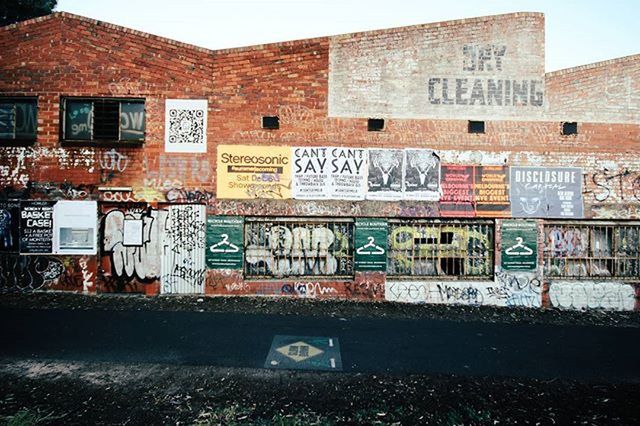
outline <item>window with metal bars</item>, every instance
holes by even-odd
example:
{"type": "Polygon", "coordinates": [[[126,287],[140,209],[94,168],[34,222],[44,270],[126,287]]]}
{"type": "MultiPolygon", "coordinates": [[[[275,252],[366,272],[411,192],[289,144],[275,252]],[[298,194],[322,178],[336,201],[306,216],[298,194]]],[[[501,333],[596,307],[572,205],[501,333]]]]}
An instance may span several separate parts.
{"type": "Polygon", "coordinates": [[[62,128],[64,141],[81,142],[143,142],[145,135],[145,101],[141,99],[95,98],[65,98],[62,103],[63,117],[63,123],[62,128]]]}
{"type": "Polygon", "coordinates": [[[353,253],[354,224],[352,219],[288,218],[245,218],[245,252],[244,273],[247,278],[319,277],[317,276],[353,277],[353,253]]]}
{"type": "Polygon", "coordinates": [[[491,279],[494,273],[494,223],[490,221],[434,220],[390,220],[387,265],[387,274],[391,276],[452,277],[491,279]]]}
{"type": "Polygon", "coordinates": [[[582,222],[578,223],[564,222],[546,222],[544,226],[544,270],[546,276],[551,277],[574,279],[581,279],[591,277],[601,279],[613,278],[624,280],[640,280],[640,223],[634,222],[619,223],[609,222],[582,222]]]}

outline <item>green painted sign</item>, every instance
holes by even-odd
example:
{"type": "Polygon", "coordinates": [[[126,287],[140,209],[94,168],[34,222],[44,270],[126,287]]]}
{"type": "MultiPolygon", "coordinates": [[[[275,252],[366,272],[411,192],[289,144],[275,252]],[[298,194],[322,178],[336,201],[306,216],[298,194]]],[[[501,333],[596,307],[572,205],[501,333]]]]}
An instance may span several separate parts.
{"type": "Polygon", "coordinates": [[[207,218],[207,232],[206,239],[207,243],[206,254],[206,264],[209,269],[242,269],[243,265],[243,230],[244,222],[243,217],[233,216],[217,216],[209,215],[207,218]]]}
{"type": "Polygon", "coordinates": [[[502,238],[501,265],[504,270],[509,270],[526,271],[535,270],[537,266],[537,226],[535,221],[513,220],[504,220],[502,226],[502,238]]]}
{"type": "Polygon", "coordinates": [[[387,249],[388,227],[387,221],[383,219],[364,218],[360,219],[356,219],[355,230],[355,249],[354,262],[356,271],[386,271],[387,263],[387,249]]]}

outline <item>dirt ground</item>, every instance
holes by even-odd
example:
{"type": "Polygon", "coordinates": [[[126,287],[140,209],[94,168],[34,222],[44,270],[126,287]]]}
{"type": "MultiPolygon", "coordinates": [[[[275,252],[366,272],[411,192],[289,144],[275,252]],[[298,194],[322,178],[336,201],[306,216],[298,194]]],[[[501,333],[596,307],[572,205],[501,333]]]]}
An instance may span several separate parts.
{"type": "MultiPolygon", "coordinates": [[[[447,425],[542,424],[640,424],[640,383],[588,383],[555,379],[547,381],[501,377],[466,377],[435,375],[413,375],[405,376],[281,371],[172,365],[65,362],[42,359],[0,359],[0,422],[11,424],[271,424],[284,425],[331,424],[442,424],[447,425]]],[[[640,327],[640,314],[635,312],[571,311],[332,301],[319,301],[299,299],[112,296],[88,296],[60,293],[6,294],[0,296],[0,308],[140,310],[180,310],[222,312],[278,313],[342,317],[363,316],[413,318],[432,318],[462,321],[514,322],[602,326],[640,327]]]]}
{"type": "Polygon", "coordinates": [[[467,378],[447,376],[388,376],[236,369],[183,366],[91,364],[77,362],[65,363],[43,360],[6,360],[0,360],[0,415],[6,422],[28,419],[25,424],[98,424],[366,424],[465,424],[588,424],[640,424],[639,398],[640,386],[636,384],[589,384],[555,380],[545,381],[498,378],[467,378]]]}

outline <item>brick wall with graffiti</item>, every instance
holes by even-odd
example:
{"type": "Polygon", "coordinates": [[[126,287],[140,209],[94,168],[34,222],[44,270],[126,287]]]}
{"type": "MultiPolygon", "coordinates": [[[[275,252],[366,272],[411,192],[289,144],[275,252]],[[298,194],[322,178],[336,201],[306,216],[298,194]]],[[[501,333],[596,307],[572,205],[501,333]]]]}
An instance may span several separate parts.
{"type": "Polygon", "coordinates": [[[63,12],[0,28],[0,291],[58,290],[158,294],[256,295],[383,300],[400,302],[601,309],[636,309],[639,284],[637,222],[640,218],[640,144],[638,55],[548,74],[544,74],[544,17],[537,13],[521,13],[234,49],[212,51],[63,12]],[[78,225],[65,218],[63,203],[73,201],[77,209],[97,205],[95,216],[78,225]],[[469,133],[469,120],[486,119],[484,133],[469,133]],[[368,131],[368,117],[385,119],[382,131],[368,131]],[[262,117],[279,117],[279,128],[263,127],[262,117]],[[563,134],[563,122],[577,121],[577,132],[563,134]],[[360,235],[367,221],[373,232],[360,235]]]}

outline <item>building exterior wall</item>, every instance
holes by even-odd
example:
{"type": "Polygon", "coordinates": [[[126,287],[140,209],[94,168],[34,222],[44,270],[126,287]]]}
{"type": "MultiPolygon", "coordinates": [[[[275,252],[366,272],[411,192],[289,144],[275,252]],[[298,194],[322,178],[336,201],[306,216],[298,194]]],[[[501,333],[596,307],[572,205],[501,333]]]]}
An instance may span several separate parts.
{"type": "MultiPolygon", "coordinates": [[[[541,307],[635,309],[640,278],[632,272],[630,277],[601,276],[572,279],[545,275],[545,244],[550,244],[544,226],[562,219],[533,215],[537,238],[536,268],[511,272],[501,267],[502,223],[511,221],[511,213],[484,216],[493,224],[493,261],[490,276],[388,276],[386,271],[349,268],[348,276],[315,273],[248,276],[247,259],[261,247],[252,247],[247,233],[242,238],[245,264],[230,268],[187,265],[188,253],[179,255],[181,264],[161,266],[173,240],[192,250],[211,249],[190,244],[210,235],[195,208],[173,209],[175,204],[204,205],[208,216],[240,216],[246,225],[262,219],[266,234],[281,221],[289,227],[293,240],[284,248],[267,239],[273,258],[299,247],[311,270],[333,267],[326,262],[350,262],[355,254],[354,241],[335,252],[341,234],[331,227],[337,218],[355,223],[363,218],[408,219],[477,220],[465,213],[447,213],[442,199],[348,200],[291,198],[290,180],[273,191],[227,197],[218,186],[225,169],[219,156],[245,146],[257,155],[298,148],[413,149],[433,150],[442,166],[464,166],[476,170],[483,166],[579,168],[582,213],[571,221],[592,226],[633,226],[640,217],[640,128],[635,100],[640,97],[638,57],[544,75],[544,17],[536,13],[522,13],[235,49],[211,51],[65,13],[0,28],[0,97],[38,96],[37,141],[29,144],[4,143],[0,150],[1,200],[98,200],[98,254],[66,256],[51,253],[27,256],[14,249],[0,254],[0,272],[5,290],[59,289],[92,292],[174,293],[164,274],[202,279],[201,293],[216,295],[265,295],[383,300],[422,303],[456,303],[541,307]],[[62,141],[62,100],[68,97],[144,99],[146,124],[143,144],[101,143],[70,143],[62,141]],[[167,151],[167,100],[206,100],[206,153],[167,151]],[[312,248],[294,222],[323,222],[329,231],[318,232],[312,248]],[[132,245],[125,244],[125,219],[142,223],[142,242],[132,245]],[[527,84],[528,95],[506,100],[506,81],[527,84]],[[467,131],[468,120],[486,120],[486,132],[476,135],[467,131]],[[383,132],[367,131],[367,118],[386,118],[383,132]],[[562,121],[578,121],[578,135],[561,135],[562,121]],[[279,116],[279,130],[261,128],[262,116],[279,116]],[[502,83],[502,106],[489,91],[489,84],[502,83]],[[443,103],[442,81],[450,79],[451,103],[443,103]],[[429,82],[433,78],[434,92],[430,99],[429,82]]],[[[288,269],[301,262],[289,258],[288,269]]]]}

